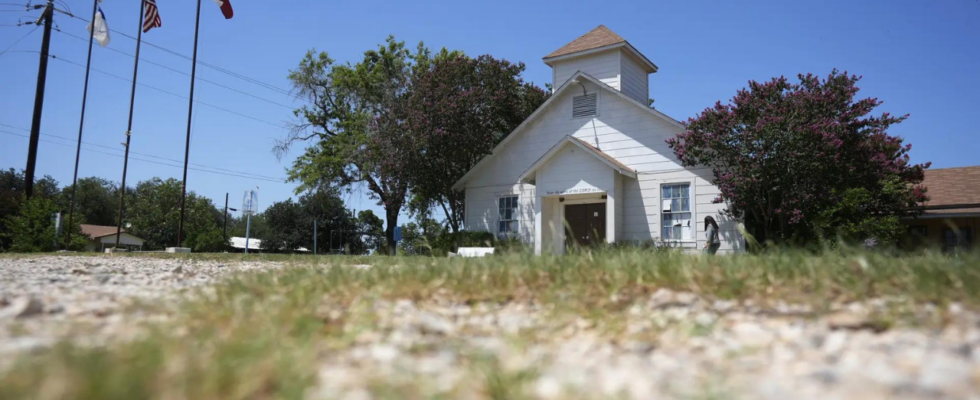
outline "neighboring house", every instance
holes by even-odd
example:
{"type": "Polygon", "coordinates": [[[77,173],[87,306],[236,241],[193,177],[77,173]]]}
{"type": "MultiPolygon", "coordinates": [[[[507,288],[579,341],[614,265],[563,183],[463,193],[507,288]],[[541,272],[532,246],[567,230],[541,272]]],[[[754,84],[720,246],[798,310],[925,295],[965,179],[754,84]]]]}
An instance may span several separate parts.
{"type": "MultiPolygon", "coordinates": [[[[80,224],[81,232],[90,237],[85,248],[85,252],[102,252],[107,248],[115,248],[117,228],[116,226],[107,226],[80,224]]],[[[130,249],[141,249],[145,240],[128,233],[123,229],[119,239],[119,247],[130,249]]]]}
{"type": "Polygon", "coordinates": [[[977,232],[980,227],[980,166],[926,170],[923,184],[927,189],[928,202],[924,203],[923,214],[913,218],[909,218],[904,221],[909,227],[910,238],[922,244],[941,247],[944,252],[955,252],[969,249],[975,244],[977,232]]]}
{"type": "Polygon", "coordinates": [[[564,253],[567,245],[574,243],[585,245],[623,241],[665,241],[682,248],[699,249],[705,244],[703,218],[714,215],[721,228],[722,252],[738,251],[745,247],[734,221],[721,217],[720,212],[724,205],[712,203],[719,193],[709,168],[690,168],[682,166],[664,141],[686,130],[682,124],[648,105],[648,75],[657,71],[658,67],[625,40],[604,26],[600,26],[543,58],[553,70],[553,95],[454,185],[454,189],[465,190],[465,229],[473,231],[491,231],[500,236],[517,237],[533,246],[536,253],[564,253]]]}

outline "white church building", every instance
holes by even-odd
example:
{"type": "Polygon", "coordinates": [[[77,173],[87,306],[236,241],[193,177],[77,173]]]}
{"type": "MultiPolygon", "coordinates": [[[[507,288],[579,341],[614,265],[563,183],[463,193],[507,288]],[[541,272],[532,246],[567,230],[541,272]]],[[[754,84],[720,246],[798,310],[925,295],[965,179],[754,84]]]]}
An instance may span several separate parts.
{"type": "Polygon", "coordinates": [[[624,39],[604,26],[600,26],[544,57],[544,62],[552,68],[553,95],[455,184],[454,189],[465,190],[465,229],[473,231],[491,231],[500,237],[515,236],[534,246],[535,253],[563,254],[568,246],[625,241],[661,241],[693,251],[705,245],[703,218],[712,215],[720,225],[721,253],[741,250],[745,246],[736,223],[719,215],[725,205],[712,203],[720,191],[712,183],[712,171],[708,168],[683,167],[665,141],[684,131],[681,123],[649,106],[649,74],[657,72],[658,67],[624,39]]]}

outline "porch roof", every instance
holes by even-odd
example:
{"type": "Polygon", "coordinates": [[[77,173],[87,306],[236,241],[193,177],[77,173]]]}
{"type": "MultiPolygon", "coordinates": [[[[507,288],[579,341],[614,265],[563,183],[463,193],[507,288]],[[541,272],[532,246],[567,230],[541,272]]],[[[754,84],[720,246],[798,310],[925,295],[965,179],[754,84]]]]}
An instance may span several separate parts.
{"type": "Polygon", "coordinates": [[[563,148],[567,143],[578,147],[621,174],[632,178],[636,178],[636,171],[604,152],[592,145],[582,140],[572,136],[566,135],[525,171],[520,176],[518,181],[524,183],[534,183],[535,172],[543,166],[563,148]]]}

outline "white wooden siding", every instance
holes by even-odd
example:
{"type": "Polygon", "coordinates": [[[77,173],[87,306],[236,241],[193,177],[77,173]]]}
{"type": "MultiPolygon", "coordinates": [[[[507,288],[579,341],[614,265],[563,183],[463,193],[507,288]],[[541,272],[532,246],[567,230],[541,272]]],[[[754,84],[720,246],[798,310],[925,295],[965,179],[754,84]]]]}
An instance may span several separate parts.
{"type": "Polygon", "coordinates": [[[534,209],[535,189],[533,185],[523,184],[510,184],[479,187],[468,187],[466,191],[465,206],[466,213],[464,225],[468,231],[488,231],[496,235],[498,231],[499,212],[498,199],[503,196],[512,195],[519,195],[519,236],[524,241],[529,241],[533,238],[534,220],[534,209]]]}
{"type": "MultiPolygon", "coordinates": [[[[734,222],[719,217],[724,205],[711,203],[719,192],[712,182],[712,170],[704,168],[684,168],[664,141],[681,132],[682,128],[612,93],[602,92],[599,97],[599,114],[595,119],[571,117],[571,97],[582,93],[580,89],[564,91],[552,104],[504,147],[497,150],[493,157],[466,182],[467,229],[496,231],[497,197],[503,193],[521,193],[521,236],[530,242],[534,237],[534,185],[517,185],[518,177],[566,135],[571,135],[596,146],[604,152],[637,171],[637,178],[618,176],[610,169],[592,157],[560,157],[554,167],[562,173],[544,184],[545,179],[538,179],[539,185],[575,185],[582,181],[597,182],[601,177],[588,175],[597,168],[608,173],[610,185],[619,180],[618,187],[601,188],[618,192],[622,206],[617,215],[616,237],[626,240],[655,240],[661,238],[660,185],[667,182],[691,182],[692,218],[698,222],[694,241],[685,243],[684,247],[699,248],[704,245],[703,217],[713,215],[720,224],[723,253],[743,247],[734,222]]],[[[590,83],[585,83],[588,92],[604,90],[590,83]]]]}
{"type": "Polygon", "coordinates": [[[620,52],[621,62],[620,60],[621,70],[621,88],[622,92],[644,104],[648,104],[649,95],[648,76],[643,66],[634,58],[625,52],[620,52]]]}
{"type": "Polygon", "coordinates": [[[579,70],[617,89],[620,89],[620,50],[616,49],[615,49],[556,62],[553,68],[554,78],[553,87],[557,88],[561,87],[574,74],[579,70]]]}

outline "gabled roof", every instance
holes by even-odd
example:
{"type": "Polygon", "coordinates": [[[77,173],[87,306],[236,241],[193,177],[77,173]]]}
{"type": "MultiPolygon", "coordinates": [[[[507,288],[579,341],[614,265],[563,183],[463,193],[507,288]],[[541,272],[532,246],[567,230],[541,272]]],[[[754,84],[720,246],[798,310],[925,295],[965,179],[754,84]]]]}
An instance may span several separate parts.
{"type": "MultiPolygon", "coordinates": [[[[86,235],[93,239],[113,235],[115,235],[117,231],[117,226],[105,226],[85,224],[80,224],[81,232],[86,235]]],[[[126,233],[126,229],[122,229],[121,232],[126,233]]]]}
{"type": "Polygon", "coordinates": [[[519,178],[519,182],[531,182],[530,177],[540,168],[546,164],[553,157],[558,154],[563,147],[567,144],[574,145],[595,157],[600,161],[612,168],[621,174],[634,178],[636,178],[636,171],[588,143],[572,136],[567,135],[556,144],[525,171],[519,178]]]}
{"type": "Polygon", "coordinates": [[[577,84],[573,83],[578,79],[584,80],[596,85],[598,87],[614,94],[645,111],[650,113],[657,117],[683,129],[685,128],[683,124],[676,120],[644,104],[614,88],[585,73],[579,71],[574,74],[525,120],[497,145],[490,153],[482,159],[453,185],[453,189],[459,190],[465,188],[465,182],[469,180],[475,173],[486,166],[494,156],[498,153],[523,130],[533,121],[554,103],[569,87],[577,84]]]}
{"type": "Polygon", "coordinates": [[[543,58],[547,59],[584,51],[626,42],[626,40],[602,24],[599,26],[549,54],[543,58]]]}
{"type": "Polygon", "coordinates": [[[627,41],[623,38],[603,25],[599,26],[569,43],[554,51],[543,58],[544,62],[549,65],[553,66],[554,62],[563,59],[575,57],[587,54],[621,47],[631,54],[645,66],[648,73],[657,72],[658,67],[654,64],[627,41]]]}
{"type": "Polygon", "coordinates": [[[927,169],[922,183],[927,189],[927,195],[930,199],[924,205],[929,213],[938,213],[942,214],[970,212],[980,212],[980,207],[969,207],[980,203],[980,166],[963,167],[939,169],[927,169]],[[951,207],[950,209],[940,210],[928,210],[928,208],[941,206],[951,207]]]}

